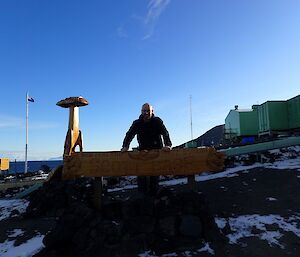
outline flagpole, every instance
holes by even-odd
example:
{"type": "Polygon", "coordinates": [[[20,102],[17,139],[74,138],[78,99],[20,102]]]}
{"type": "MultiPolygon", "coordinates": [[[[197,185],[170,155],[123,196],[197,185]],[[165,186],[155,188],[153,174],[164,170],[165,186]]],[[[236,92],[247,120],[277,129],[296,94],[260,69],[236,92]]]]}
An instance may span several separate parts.
{"type": "Polygon", "coordinates": [[[27,159],[28,143],[28,96],[29,96],[27,91],[26,96],[26,138],[25,153],[25,170],[24,172],[26,175],[28,167],[27,163],[27,159]]]}

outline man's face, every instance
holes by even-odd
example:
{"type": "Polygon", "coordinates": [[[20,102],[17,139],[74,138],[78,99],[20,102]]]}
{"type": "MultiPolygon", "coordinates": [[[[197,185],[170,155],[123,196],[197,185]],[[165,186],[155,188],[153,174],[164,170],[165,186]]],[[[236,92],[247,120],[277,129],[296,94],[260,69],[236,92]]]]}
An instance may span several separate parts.
{"type": "Polygon", "coordinates": [[[153,114],[153,108],[152,106],[148,104],[144,104],[142,107],[142,110],[141,110],[143,118],[145,121],[150,120],[153,114]]]}

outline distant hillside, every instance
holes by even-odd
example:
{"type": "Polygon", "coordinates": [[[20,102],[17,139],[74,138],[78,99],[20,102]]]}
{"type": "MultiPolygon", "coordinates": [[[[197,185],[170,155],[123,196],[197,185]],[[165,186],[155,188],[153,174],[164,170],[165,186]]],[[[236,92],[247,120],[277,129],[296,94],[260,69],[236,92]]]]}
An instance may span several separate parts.
{"type": "MultiPolygon", "coordinates": [[[[222,124],[214,127],[206,132],[204,134],[193,140],[194,141],[197,143],[197,147],[204,146],[219,146],[219,145],[222,141],[224,133],[224,124],[222,124]]],[[[188,143],[192,141],[189,141],[176,147],[181,148],[183,148],[187,142],[188,143]]]]}
{"type": "MultiPolygon", "coordinates": [[[[51,161],[62,160],[63,158],[62,156],[58,156],[57,153],[49,152],[45,152],[43,151],[39,152],[35,151],[35,152],[30,151],[28,154],[28,161],[51,161]]],[[[24,161],[25,157],[25,151],[10,151],[0,150],[0,157],[3,158],[9,158],[11,162],[16,161],[24,161]]]]}

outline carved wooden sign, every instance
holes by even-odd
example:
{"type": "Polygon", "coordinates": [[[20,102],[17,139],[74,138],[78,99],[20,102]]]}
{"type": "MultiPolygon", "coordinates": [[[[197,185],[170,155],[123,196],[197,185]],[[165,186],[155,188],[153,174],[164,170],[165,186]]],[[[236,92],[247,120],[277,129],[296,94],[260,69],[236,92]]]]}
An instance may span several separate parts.
{"type": "Polygon", "coordinates": [[[64,156],[69,155],[70,155],[75,152],[76,145],[77,146],[79,146],[81,153],[83,150],[83,146],[81,129],[80,131],[79,126],[79,107],[88,105],[88,101],[84,98],[81,96],[77,97],[70,97],[57,102],[56,106],[57,105],[64,108],[69,108],[69,120],[68,129],[65,141],[64,150],[64,156]]]}
{"type": "Polygon", "coordinates": [[[193,149],[176,149],[169,151],[157,150],[145,151],[121,152],[117,151],[111,152],[75,152],[68,156],[64,156],[63,179],[70,179],[76,178],[84,176],[89,177],[116,176],[128,176],[132,175],[141,176],[177,175],[187,175],[198,174],[207,171],[221,171],[224,166],[224,154],[218,152],[212,148],[195,148],[193,149]]]}

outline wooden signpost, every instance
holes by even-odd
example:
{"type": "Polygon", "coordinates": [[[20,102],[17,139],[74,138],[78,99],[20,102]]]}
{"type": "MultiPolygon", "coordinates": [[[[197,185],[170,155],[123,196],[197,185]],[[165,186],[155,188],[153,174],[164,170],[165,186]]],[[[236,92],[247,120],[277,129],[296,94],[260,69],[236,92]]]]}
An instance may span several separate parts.
{"type": "Polygon", "coordinates": [[[147,151],[111,152],[76,152],[70,155],[64,157],[63,178],[66,179],[72,179],[84,176],[89,177],[116,176],[130,176],[134,175],[139,176],[179,175],[187,175],[198,174],[207,171],[219,171],[223,169],[224,159],[224,155],[211,148],[202,148],[184,149],[174,149],[170,151],[156,150],[147,151]]]}
{"type": "MultiPolygon", "coordinates": [[[[218,152],[213,148],[188,148],[174,149],[170,151],[157,150],[145,151],[134,151],[122,152],[118,151],[108,152],[83,152],[82,134],[79,128],[79,107],[88,105],[88,101],[81,97],[70,97],[60,101],[57,104],[58,106],[70,109],[69,116],[69,124],[64,147],[64,161],[62,175],[62,179],[75,179],[81,177],[95,177],[95,197],[100,208],[100,203],[102,188],[102,176],[132,176],[130,175],[143,176],[176,175],[185,175],[192,178],[194,174],[198,174],[207,171],[221,171],[224,166],[224,154],[218,152]],[[75,152],[76,146],[79,146],[80,152],[75,152]]],[[[195,179],[187,179],[190,187],[195,188],[195,179]]]]}

